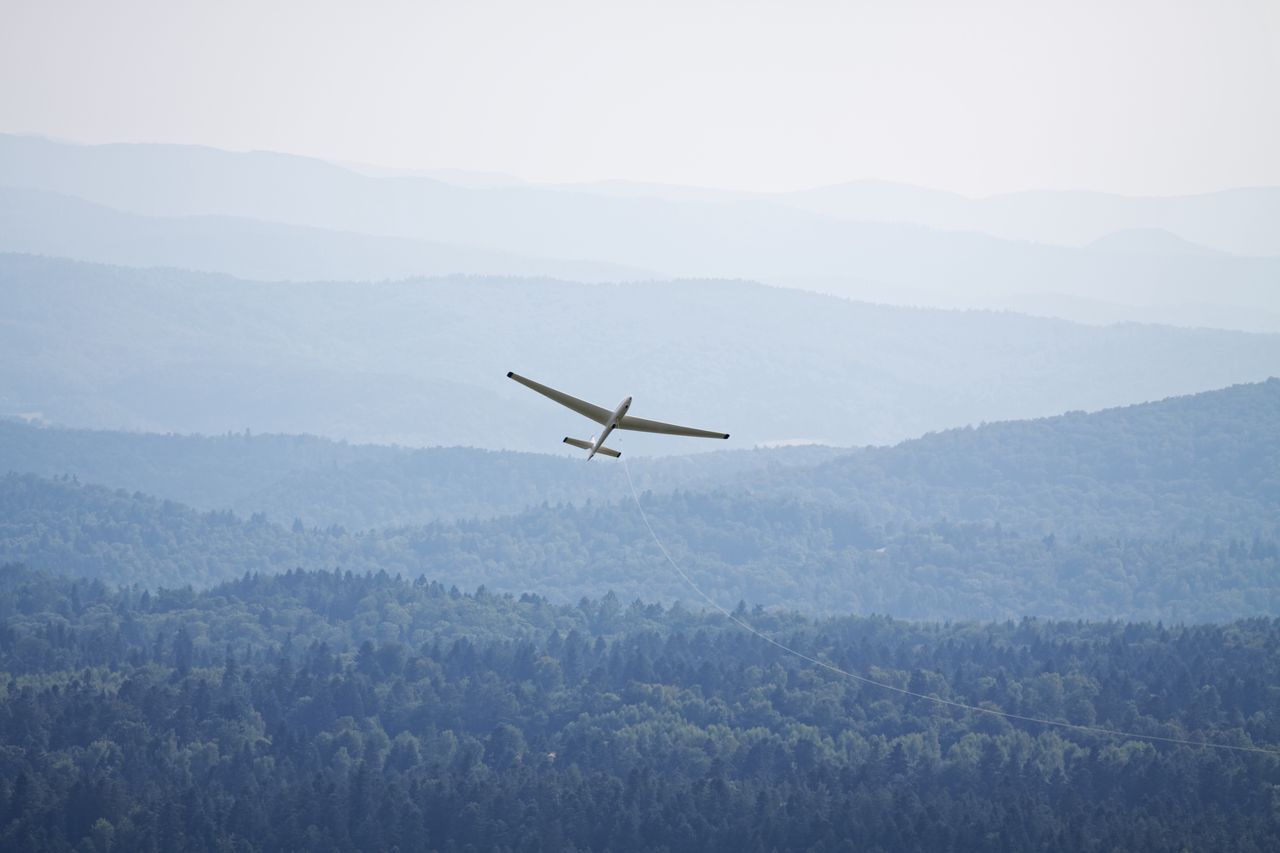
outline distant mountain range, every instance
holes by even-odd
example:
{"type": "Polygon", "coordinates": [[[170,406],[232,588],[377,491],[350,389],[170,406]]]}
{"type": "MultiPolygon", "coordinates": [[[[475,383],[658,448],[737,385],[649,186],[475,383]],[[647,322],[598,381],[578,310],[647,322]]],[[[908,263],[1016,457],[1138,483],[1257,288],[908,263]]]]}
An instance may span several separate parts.
{"type": "MultiPolygon", "coordinates": [[[[65,425],[216,434],[243,431],[313,433],[356,441],[537,450],[555,448],[564,435],[590,436],[594,425],[503,378],[512,368],[608,406],[633,393],[637,414],[730,431],[734,446],[800,441],[838,445],[884,444],[963,424],[1095,409],[1260,380],[1280,373],[1280,336],[1132,325],[1097,328],[1004,313],[936,311],[875,306],[743,282],[685,281],[620,285],[578,284],[550,280],[459,277],[375,283],[265,283],[171,270],[140,270],[8,254],[0,261],[0,414],[34,414],[65,425]]],[[[711,449],[697,440],[629,434],[622,437],[625,453],[677,453],[711,449]]]]}
{"type": "Polygon", "coordinates": [[[862,181],[775,196],[798,208],[848,219],[913,223],[939,229],[978,231],[1006,239],[1082,247],[1117,231],[1153,229],[1168,231],[1189,242],[1240,255],[1280,255],[1280,187],[1241,188],[1194,195],[1162,197],[1134,197],[1087,191],[1026,191],[979,198],[886,182],[862,181]]]}
{"type": "MultiPolygon", "coordinates": [[[[1240,188],[1200,194],[1162,197],[1137,197],[1090,191],[1027,191],[976,197],[888,181],[864,180],[789,192],[762,193],[624,181],[607,181],[554,185],[558,189],[619,198],[646,198],[679,201],[722,202],[769,201],[843,220],[913,224],[941,230],[979,232],[1009,240],[1082,247],[1116,232],[1134,230],[1164,230],[1192,243],[1231,253],[1248,256],[1280,256],[1280,187],[1240,188]]],[[[489,175],[489,186],[521,186],[518,180],[503,182],[489,175]]],[[[456,181],[475,185],[477,179],[456,181]]]]}
{"type": "Polygon", "coordinates": [[[3,201],[8,221],[24,225],[0,236],[0,251],[36,251],[95,261],[174,266],[266,278],[305,279],[369,279],[441,272],[538,275],[585,280],[694,276],[745,278],[892,304],[1017,309],[1089,322],[1150,321],[1280,332],[1280,190],[1263,188],[1172,199],[1136,199],[1084,193],[1026,193],[978,200],[895,185],[862,183],[791,194],[749,194],[616,183],[556,187],[469,180],[465,185],[417,175],[377,176],[306,158],[260,152],[234,153],[195,147],[147,145],[74,146],[28,137],[0,136],[0,186],[72,196],[114,210],[84,209],[62,199],[9,193],[3,201]],[[1173,238],[1110,237],[1125,231],[1166,232],[1173,238]]]}
{"type": "Polygon", "coordinates": [[[2,250],[137,267],[169,267],[268,280],[380,280],[420,276],[470,274],[550,277],[573,281],[632,281],[652,277],[642,271],[600,262],[545,259],[406,238],[369,235],[254,220],[241,217],[210,215],[163,217],[133,214],[48,191],[0,187],[0,246],[2,250]]]}

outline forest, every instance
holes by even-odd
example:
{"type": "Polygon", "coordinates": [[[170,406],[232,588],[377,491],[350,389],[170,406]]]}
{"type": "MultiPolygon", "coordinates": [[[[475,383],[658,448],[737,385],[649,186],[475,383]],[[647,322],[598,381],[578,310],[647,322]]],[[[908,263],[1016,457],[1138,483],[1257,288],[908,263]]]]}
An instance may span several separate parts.
{"type": "MultiPolygon", "coordinates": [[[[1125,408],[947,431],[883,449],[786,448],[628,462],[654,528],[696,580],[715,600],[826,613],[889,613],[905,619],[1001,619],[1032,615],[1056,618],[1215,621],[1280,613],[1280,431],[1280,381],[1273,381],[1125,408]]],[[[691,592],[661,561],[629,493],[625,472],[568,458],[457,449],[416,449],[351,445],[302,436],[163,436],[59,429],[0,422],[0,462],[16,472],[0,476],[0,559],[110,583],[203,588],[250,573],[308,569],[379,570],[516,594],[531,590],[563,602],[614,590],[625,599],[690,600],[691,592]]]]}
{"type": "MultiPolygon", "coordinates": [[[[1032,533],[978,523],[872,524],[856,512],[793,500],[705,492],[643,497],[656,530],[698,584],[718,602],[799,608],[811,613],[890,613],[901,618],[998,619],[1029,615],[1065,618],[1209,621],[1280,613],[1280,593],[1274,581],[1280,565],[1280,542],[1269,536],[1207,538],[1193,530],[1182,536],[1094,537],[1032,533]]],[[[228,511],[201,513],[171,501],[68,481],[0,474],[0,558],[114,584],[205,587],[252,572],[280,572],[295,568],[382,571],[507,592],[535,591],[562,602],[613,590],[624,598],[701,601],[663,561],[632,502],[544,506],[499,519],[353,532],[338,527],[277,526],[260,513],[244,519],[228,511]]]]}
{"type": "Polygon", "coordinates": [[[912,698],[816,669],[715,615],[606,596],[569,605],[370,573],[294,571],[245,577],[202,591],[114,587],[8,565],[0,577],[0,729],[7,733],[0,777],[0,848],[79,851],[218,850],[984,850],[1109,851],[1114,849],[1264,851],[1280,846],[1276,809],[1280,782],[1280,620],[1261,618],[1203,627],[1107,622],[908,623],[881,617],[813,618],[740,607],[738,617],[801,651],[878,682],[987,709],[1133,733],[1116,735],[1016,721],[912,698]],[[1229,749],[1143,740],[1140,735],[1213,742],[1229,749]]]}
{"type": "MultiPolygon", "coordinates": [[[[1013,526],[1039,532],[1162,536],[1189,532],[1220,537],[1280,534],[1280,379],[1119,408],[947,430],[883,448],[790,447],[724,451],[679,457],[629,458],[628,465],[638,488],[658,494],[686,491],[787,498],[855,511],[874,523],[960,521],[1013,526]]],[[[60,476],[173,500],[203,510],[232,510],[246,517],[258,512],[277,522],[357,530],[509,515],[542,504],[614,501],[627,493],[626,479],[615,464],[585,466],[578,457],[451,448],[419,448],[352,444],[303,435],[245,434],[203,436],[46,428],[0,419],[0,470],[60,476]]]]}
{"type": "Polygon", "coordinates": [[[3,422],[0,429],[0,756],[0,849],[78,851],[860,850],[1272,850],[1280,846],[1280,588],[1280,382],[1272,381],[1156,403],[939,432],[891,447],[761,449],[629,462],[629,470],[534,454],[356,445],[307,436],[235,434],[213,437],[102,432],[3,422]],[[665,564],[626,485],[629,471],[658,537],[702,589],[760,636],[715,612],[665,564]],[[857,677],[843,676],[784,652],[765,637],[857,677]]]}

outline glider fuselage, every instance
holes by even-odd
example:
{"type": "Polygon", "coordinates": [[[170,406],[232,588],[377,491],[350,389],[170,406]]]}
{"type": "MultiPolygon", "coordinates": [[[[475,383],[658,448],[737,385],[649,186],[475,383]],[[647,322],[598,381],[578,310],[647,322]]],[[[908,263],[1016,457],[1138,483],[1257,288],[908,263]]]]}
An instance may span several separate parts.
{"type": "Polygon", "coordinates": [[[587,457],[589,461],[604,444],[609,435],[618,425],[627,412],[632,402],[632,397],[628,396],[616,407],[602,430],[592,443],[592,447],[587,457]]]}

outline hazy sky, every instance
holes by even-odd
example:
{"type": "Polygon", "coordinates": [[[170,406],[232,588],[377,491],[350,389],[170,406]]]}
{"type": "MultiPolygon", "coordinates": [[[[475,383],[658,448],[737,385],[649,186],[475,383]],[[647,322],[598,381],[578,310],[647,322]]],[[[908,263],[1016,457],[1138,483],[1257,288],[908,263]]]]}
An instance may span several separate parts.
{"type": "Polygon", "coordinates": [[[235,149],[259,148],[408,168],[452,167],[505,172],[536,180],[632,179],[758,189],[782,189],[864,178],[899,180],[978,194],[1043,186],[1165,194],[1280,182],[1280,2],[1273,0],[931,2],[927,0],[864,2],[606,2],[252,2],[0,0],[0,129],[86,141],[186,142],[235,149]]]}

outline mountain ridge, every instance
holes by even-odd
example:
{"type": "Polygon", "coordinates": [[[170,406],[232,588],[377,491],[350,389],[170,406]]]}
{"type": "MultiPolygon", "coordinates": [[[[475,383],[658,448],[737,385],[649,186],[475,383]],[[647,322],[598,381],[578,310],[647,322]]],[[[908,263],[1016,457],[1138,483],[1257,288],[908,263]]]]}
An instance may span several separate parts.
{"type": "MultiPolygon", "coordinates": [[[[617,466],[571,467],[544,457],[514,479],[480,484],[504,490],[512,483],[528,490],[524,507],[503,504],[510,514],[352,531],[344,525],[193,509],[163,497],[94,485],[17,473],[0,476],[0,560],[119,583],[206,586],[251,572],[280,572],[299,567],[398,573],[514,593],[533,590],[567,602],[613,590],[624,599],[698,601],[658,552],[652,536],[711,599],[727,607],[737,601],[823,613],[889,613],[906,618],[987,620],[1031,616],[1209,621],[1268,614],[1280,605],[1280,436],[1274,428],[1280,406],[1280,379],[1264,383],[1104,412],[948,431],[891,447],[852,451],[811,464],[725,466],[707,476],[664,480],[661,469],[642,470],[642,519],[617,466]],[[574,485],[584,473],[594,482],[575,496],[574,485]]],[[[295,505],[319,518],[325,507],[363,504],[366,515],[397,510],[396,489],[414,501],[423,485],[442,484],[444,499],[472,509],[494,504],[493,492],[452,483],[458,461],[440,451],[396,481],[376,466],[349,465],[341,474],[301,484],[295,505]]],[[[508,454],[492,470],[510,468],[508,454]]]]}
{"type": "MultiPolygon", "coordinates": [[[[763,197],[729,201],[683,197],[599,195],[580,189],[549,189],[537,186],[470,188],[417,177],[372,178],[326,163],[292,155],[242,154],[203,149],[60,146],[0,136],[0,184],[50,190],[136,213],[155,216],[226,215],[308,227],[435,242],[518,255],[567,258],[642,270],[664,277],[746,278],[899,304],[916,292],[938,306],[1004,307],[1026,293],[1060,292],[1140,306],[1212,305],[1235,309],[1229,316],[1248,318],[1245,309],[1280,310],[1273,282],[1280,278],[1280,257],[1188,256],[1164,252],[1127,255],[995,236],[965,222],[892,222],[852,219],[763,197]]],[[[1270,232],[1269,222],[1280,222],[1280,196],[1277,192],[1276,215],[1245,216],[1241,226],[1270,232]]],[[[1159,217],[1129,218],[1102,233],[1133,226],[1179,228],[1159,217]]],[[[1168,315],[1194,326],[1196,314],[1186,310],[1168,315]]],[[[1182,231],[1183,238],[1214,245],[1197,233],[1182,231]]],[[[1016,213],[1000,215],[1020,223],[1029,217],[1016,213]]]]}
{"type": "Polygon", "coordinates": [[[653,274],[608,263],[535,257],[408,238],[370,235],[221,215],[195,214],[171,217],[134,214],[67,195],[41,190],[0,187],[0,252],[50,256],[95,263],[146,268],[158,267],[224,274],[245,279],[308,281],[337,280],[376,280],[459,274],[516,275],[579,281],[624,281],[649,279],[653,274]]]}
{"type": "MultiPolygon", "coordinates": [[[[739,281],[688,281],[582,285],[549,280],[454,277],[387,282],[258,282],[200,273],[125,268],[1,254],[0,414],[44,411],[46,420],[67,425],[213,434],[240,432],[313,433],[362,442],[547,450],[566,435],[586,435],[588,423],[502,378],[513,369],[584,398],[607,401],[634,394],[639,416],[727,429],[747,444],[803,439],[835,445],[885,444],[940,428],[1157,399],[1280,374],[1280,336],[1132,325],[1099,328],[997,312],[957,312],[877,306],[739,281]]],[[[625,451],[634,454],[703,451],[697,440],[627,434],[625,451]]]]}

